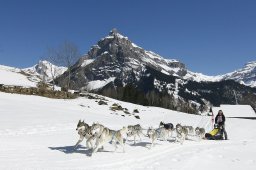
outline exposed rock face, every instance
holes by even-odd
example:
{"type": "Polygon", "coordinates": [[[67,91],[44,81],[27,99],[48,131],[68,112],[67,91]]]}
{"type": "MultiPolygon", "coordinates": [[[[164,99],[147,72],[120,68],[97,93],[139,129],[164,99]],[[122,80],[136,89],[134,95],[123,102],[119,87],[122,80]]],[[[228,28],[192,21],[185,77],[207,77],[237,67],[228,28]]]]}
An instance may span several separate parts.
{"type": "MultiPolygon", "coordinates": [[[[114,28],[109,34],[109,35],[99,41],[96,45],[92,46],[88,53],[79,60],[72,68],[71,86],[75,89],[82,89],[80,88],[88,89],[87,86],[92,86],[92,84],[100,84],[105,85],[110,79],[112,80],[117,79],[122,80],[123,85],[130,83],[136,84],[142,76],[146,66],[169,75],[183,76],[186,75],[187,71],[184,64],[176,60],[171,60],[165,59],[157,54],[150,51],[147,51],[131,42],[128,38],[122,35],[114,28]]],[[[60,85],[63,85],[66,80],[66,75],[64,74],[58,81],[60,85]]],[[[94,86],[98,88],[100,88],[104,86],[94,86]]]]}

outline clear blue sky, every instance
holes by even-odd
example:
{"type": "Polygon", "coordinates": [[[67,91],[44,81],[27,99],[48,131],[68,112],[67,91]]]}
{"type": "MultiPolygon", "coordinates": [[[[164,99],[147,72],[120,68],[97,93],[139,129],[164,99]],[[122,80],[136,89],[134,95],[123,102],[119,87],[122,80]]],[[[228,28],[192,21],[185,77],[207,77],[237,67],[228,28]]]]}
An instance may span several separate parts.
{"type": "Polygon", "coordinates": [[[67,40],[76,44],[79,48],[81,53],[86,53],[95,42],[107,35],[112,28],[116,28],[123,34],[129,37],[130,40],[147,50],[153,51],[167,58],[177,59],[186,64],[187,68],[195,72],[201,72],[208,75],[215,75],[230,72],[242,67],[246,62],[256,60],[256,0],[140,0],[50,0],[0,0],[0,64],[18,67],[27,67],[36,64],[39,60],[45,56],[48,47],[55,47],[67,40]]]}

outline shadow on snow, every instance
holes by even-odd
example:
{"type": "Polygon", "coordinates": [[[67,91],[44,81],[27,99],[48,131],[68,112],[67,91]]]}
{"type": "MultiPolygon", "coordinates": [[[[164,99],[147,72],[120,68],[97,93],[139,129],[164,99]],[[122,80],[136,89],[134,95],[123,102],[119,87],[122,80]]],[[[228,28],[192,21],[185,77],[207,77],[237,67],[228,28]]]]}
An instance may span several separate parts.
{"type": "MultiPolygon", "coordinates": [[[[88,156],[91,156],[92,154],[92,149],[88,149],[88,148],[81,145],[78,145],[77,148],[74,148],[73,144],[72,146],[68,146],[54,147],[47,147],[52,150],[56,150],[62,152],[66,154],[71,154],[75,153],[84,154],[88,156]]],[[[100,148],[98,151],[99,152],[110,152],[112,151],[107,151],[100,148]]]]}

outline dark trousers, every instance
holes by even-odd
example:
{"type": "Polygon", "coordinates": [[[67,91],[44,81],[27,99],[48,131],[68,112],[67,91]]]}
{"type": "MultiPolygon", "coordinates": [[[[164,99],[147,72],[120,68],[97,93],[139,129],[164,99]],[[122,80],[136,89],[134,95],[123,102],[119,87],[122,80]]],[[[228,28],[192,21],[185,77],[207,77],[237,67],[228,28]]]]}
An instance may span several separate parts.
{"type": "Polygon", "coordinates": [[[224,132],[224,137],[226,141],[228,138],[227,133],[225,129],[225,125],[222,125],[221,127],[222,129],[223,134],[224,132]]]}

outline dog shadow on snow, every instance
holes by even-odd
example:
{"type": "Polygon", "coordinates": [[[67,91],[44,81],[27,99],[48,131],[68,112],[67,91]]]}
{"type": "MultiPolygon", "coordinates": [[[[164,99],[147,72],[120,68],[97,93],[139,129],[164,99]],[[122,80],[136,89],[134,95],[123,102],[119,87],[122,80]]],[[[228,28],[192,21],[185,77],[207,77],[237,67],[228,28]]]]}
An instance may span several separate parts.
{"type": "MultiPolygon", "coordinates": [[[[151,143],[152,142],[137,142],[134,144],[135,143],[129,144],[129,145],[133,147],[142,147],[150,149],[151,143]]],[[[159,145],[161,144],[155,143],[154,142],[154,147],[155,145],[159,145]]]]}
{"type": "MultiPolygon", "coordinates": [[[[47,147],[52,150],[56,150],[62,152],[66,154],[79,153],[83,154],[88,150],[86,150],[87,148],[81,145],[77,146],[77,148],[74,148],[74,145],[70,146],[66,146],[56,147],[47,147]]],[[[90,151],[89,149],[88,151],[90,151]]]]}
{"type": "MultiPolygon", "coordinates": [[[[91,156],[92,154],[92,149],[88,149],[88,148],[81,145],[78,145],[77,148],[74,148],[73,144],[72,146],[68,146],[54,147],[47,147],[52,150],[56,150],[62,152],[66,154],[71,154],[75,153],[84,154],[88,156],[91,156]]],[[[98,152],[111,152],[109,151],[103,150],[99,149],[98,152]]]]}

